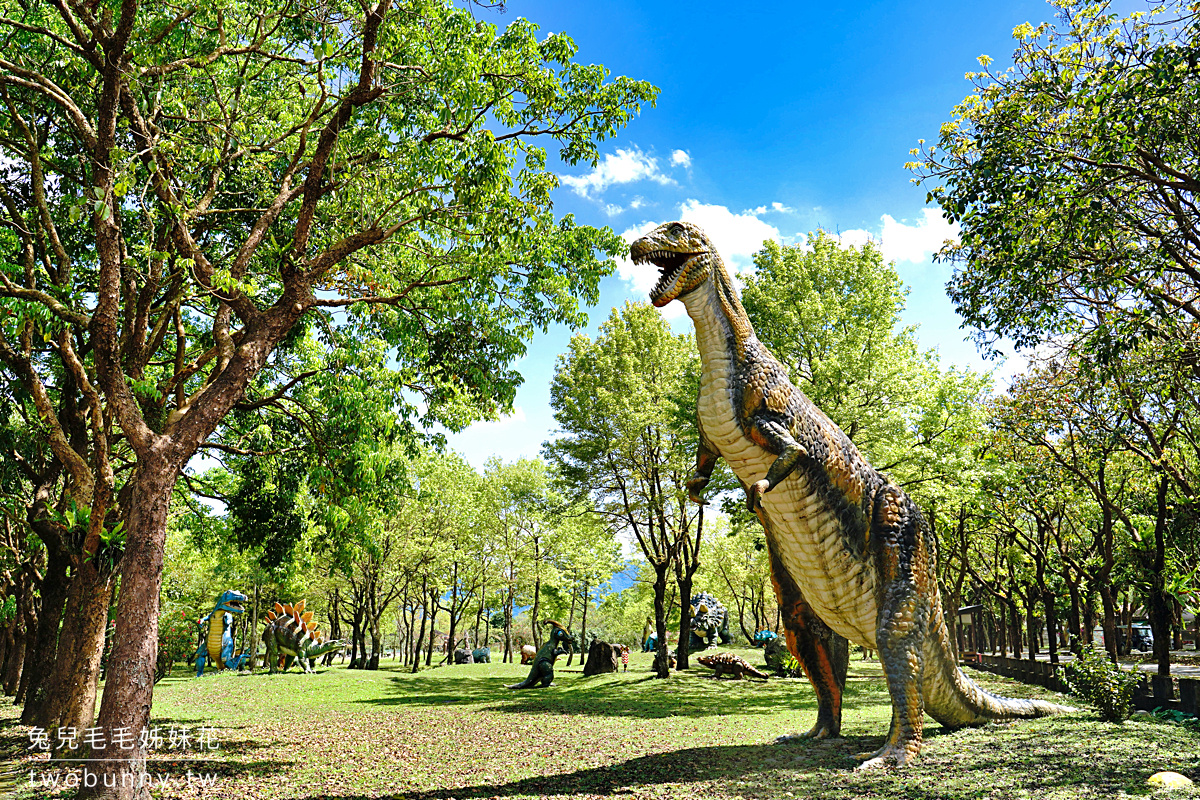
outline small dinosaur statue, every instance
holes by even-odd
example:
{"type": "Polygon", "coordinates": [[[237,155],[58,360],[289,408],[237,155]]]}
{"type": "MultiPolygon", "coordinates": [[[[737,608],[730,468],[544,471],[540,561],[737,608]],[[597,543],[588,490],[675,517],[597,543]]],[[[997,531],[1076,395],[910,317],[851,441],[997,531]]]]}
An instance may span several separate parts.
{"type": "Polygon", "coordinates": [[[234,615],[244,614],[247,596],[235,590],[227,590],[219,596],[212,611],[198,621],[199,631],[199,639],[195,659],[198,677],[203,676],[207,667],[219,670],[225,668],[237,670],[249,659],[249,654],[234,654],[234,641],[233,637],[234,615]]]}
{"type": "Polygon", "coordinates": [[[879,652],[893,706],[892,728],[882,748],[864,756],[863,769],[910,762],[919,754],[925,713],[950,728],[1004,719],[1037,717],[1074,710],[1045,701],[1005,699],[984,691],[956,666],[938,592],[936,538],[914,503],[895,483],[869,465],[848,437],[789,380],[786,368],[758,341],[719,254],[699,226],[684,222],[665,223],[631,244],[633,263],[653,263],[662,273],[649,298],[657,308],[680,298],[694,323],[703,368],[696,413],[700,436],[694,477],[687,483],[691,499],[699,504],[718,458],[724,458],[742,483],[749,509],[756,513],[765,531],[772,577],[790,649],[803,666],[816,692],[819,712],[813,729],[797,738],[839,736],[849,640],[879,652]]]}
{"type": "Polygon", "coordinates": [[[740,657],[732,653],[723,652],[712,654],[708,654],[698,657],[698,662],[702,665],[714,670],[714,678],[718,679],[727,674],[738,680],[747,675],[767,680],[768,675],[758,670],[740,657]]]}
{"type": "Polygon", "coordinates": [[[298,664],[304,673],[313,673],[313,660],[323,655],[344,648],[344,643],[337,640],[325,641],[317,626],[312,624],[313,611],[304,612],[306,600],[302,600],[295,605],[276,603],[272,611],[268,611],[263,636],[263,641],[267,652],[266,659],[270,675],[276,673],[281,656],[283,660],[283,672],[287,671],[294,662],[298,664]]]}
{"type": "Polygon", "coordinates": [[[569,631],[554,620],[544,620],[544,624],[551,628],[549,638],[536,653],[529,674],[525,680],[516,684],[508,686],[509,689],[519,689],[532,688],[537,686],[546,687],[551,685],[554,677],[553,666],[558,656],[566,654],[574,641],[569,631]]]}

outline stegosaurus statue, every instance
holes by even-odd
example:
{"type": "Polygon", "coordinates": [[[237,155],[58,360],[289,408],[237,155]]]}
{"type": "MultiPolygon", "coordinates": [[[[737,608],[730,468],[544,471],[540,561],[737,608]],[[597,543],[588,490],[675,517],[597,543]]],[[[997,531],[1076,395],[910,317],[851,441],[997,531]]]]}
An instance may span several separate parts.
{"type": "Polygon", "coordinates": [[[317,626],[312,623],[313,612],[304,610],[306,601],[302,600],[294,606],[276,602],[273,611],[268,611],[263,637],[267,653],[267,663],[270,673],[274,674],[277,670],[281,656],[284,660],[283,671],[287,671],[295,660],[304,672],[311,673],[314,660],[324,654],[342,649],[346,645],[340,640],[325,641],[317,626]]]}

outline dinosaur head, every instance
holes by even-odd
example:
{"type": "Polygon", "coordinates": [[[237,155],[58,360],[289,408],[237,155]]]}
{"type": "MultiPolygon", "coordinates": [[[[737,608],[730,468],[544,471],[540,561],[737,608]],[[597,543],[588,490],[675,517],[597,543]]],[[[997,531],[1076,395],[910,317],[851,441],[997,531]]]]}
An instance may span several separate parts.
{"type": "Polygon", "coordinates": [[[240,614],[245,612],[244,605],[248,598],[242,593],[235,590],[227,590],[217,599],[216,608],[219,610],[227,611],[240,614]]]}
{"type": "Polygon", "coordinates": [[[703,656],[699,656],[696,660],[702,665],[711,668],[715,661],[714,656],[710,655],[703,656]]]}
{"type": "Polygon", "coordinates": [[[630,257],[635,264],[653,263],[660,271],[660,279],[651,291],[650,298],[654,306],[661,307],[701,286],[712,272],[713,261],[717,256],[715,247],[701,229],[692,223],[678,221],[663,224],[631,244],[630,257]]]}

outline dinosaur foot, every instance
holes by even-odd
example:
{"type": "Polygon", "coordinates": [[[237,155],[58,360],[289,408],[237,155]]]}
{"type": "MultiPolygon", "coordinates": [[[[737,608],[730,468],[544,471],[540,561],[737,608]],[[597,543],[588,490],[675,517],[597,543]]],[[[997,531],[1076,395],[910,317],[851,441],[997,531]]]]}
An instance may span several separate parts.
{"type": "Polygon", "coordinates": [[[774,740],[775,744],[785,745],[810,740],[814,741],[839,738],[840,732],[832,726],[826,723],[818,722],[810,730],[804,733],[794,733],[781,735],[774,740]]]}
{"type": "Polygon", "coordinates": [[[855,758],[864,760],[855,770],[861,771],[881,769],[905,766],[915,760],[919,747],[918,743],[898,744],[888,743],[878,750],[871,753],[856,754],[855,758]]]}

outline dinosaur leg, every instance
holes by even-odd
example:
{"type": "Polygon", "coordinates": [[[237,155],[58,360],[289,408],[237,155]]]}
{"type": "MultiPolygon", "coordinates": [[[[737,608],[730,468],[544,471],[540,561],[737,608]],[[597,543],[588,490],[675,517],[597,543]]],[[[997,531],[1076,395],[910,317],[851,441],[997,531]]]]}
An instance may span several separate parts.
{"type": "Polygon", "coordinates": [[[880,661],[884,671],[893,708],[892,723],[885,745],[874,753],[863,755],[866,759],[859,769],[870,769],[894,765],[901,766],[915,759],[920,750],[923,731],[924,704],[920,689],[922,666],[922,645],[928,626],[921,599],[922,591],[929,591],[931,587],[920,585],[920,576],[929,576],[929,553],[919,529],[919,517],[909,501],[895,487],[888,487],[877,500],[872,535],[876,542],[876,559],[881,580],[882,592],[876,635],[880,661]]]}
{"type": "Polygon", "coordinates": [[[817,701],[817,718],[813,727],[806,733],[780,736],[776,741],[781,743],[796,739],[810,738],[817,739],[834,738],[840,735],[842,702],[849,661],[849,649],[847,640],[834,632],[820,620],[805,600],[798,586],[787,571],[776,551],[770,544],[773,538],[768,534],[772,578],[785,630],[785,637],[791,652],[801,664],[814,689],[817,701]]]}
{"type": "Polygon", "coordinates": [[[196,675],[198,677],[203,677],[205,665],[206,658],[203,652],[197,654],[196,661],[196,666],[197,670],[196,675]]]}

